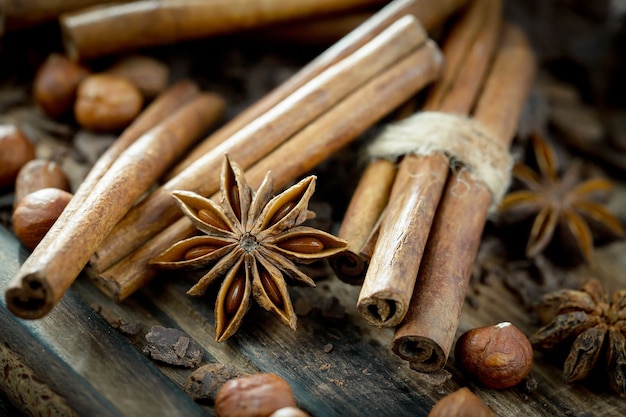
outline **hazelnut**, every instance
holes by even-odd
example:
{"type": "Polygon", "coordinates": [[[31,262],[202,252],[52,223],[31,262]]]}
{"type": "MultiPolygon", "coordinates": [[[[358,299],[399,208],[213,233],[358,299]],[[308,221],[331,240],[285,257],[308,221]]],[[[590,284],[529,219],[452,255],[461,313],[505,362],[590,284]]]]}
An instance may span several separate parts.
{"type": "Polygon", "coordinates": [[[77,97],[74,106],[74,112],[76,120],[81,126],[89,130],[103,132],[114,132],[122,130],[138,115],[142,108],[143,98],[139,90],[127,79],[115,75],[105,74],[95,74],[84,79],[78,86],[77,97]]]}
{"type": "Polygon", "coordinates": [[[52,118],[57,118],[71,110],[76,97],[76,93],[79,83],[89,75],[90,71],[86,68],[74,62],[62,55],[54,53],[48,56],[37,72],[34,81],[33,89],[35,101],[48,116],[52,118]]]}
{"type": "Polygon", "coordinates": [[[164,63],[152,57],[139,55],[132,55],[121,59],[108,69],[106,73],[119,76],[127,79],[137,87],[145,99],[152,99],[162,92],[166,88],[169,77],[169,69],[164,63]]]}
{"type": "Polygon", "coordinates": [[[494,415],[491,409],[478,397],[467,388],[463,387],[439,400],[433,407],[427,417],[491,417],[494,415]]]}
{"type": "Polygon", "coordinates": [[[31,250],[35,248],[51,227],[72,198],[72,195],[66,191],[54,188],[47,188],[38,190],[23,197],[14,210],[12,219],[14,231],[19,240],[27,247],[31,250]]]}
{"type": "Polygon", "coordinates": [[[231,379],[222,386],[215,397],[215,411],[218,417],[267,417],[281,408],[296,406],[291,388],[283,378],[273,373],[259,373],[248,376],[231,379]]]}
{"type": "Polygon", "coordinates": [[[516,327],[508,322],[502,322],[495,325],[486,326],[469,330],[460,336],[455,346],[455,360],[460,369],[487,387],[497,389],[503,389],[511,387],[519,383],[530,373],[533,362],[533,350],[528,338],[516,327]]]}
{"type": "Polygon", "coordinates": [[[19,128],[13,125],[0,125],[0,188],[13,186],[19,171],[27,162],[35,158],[35,147],[19,128]]]}
{"type": "Polygon", "coordinates": [[[20,170],[15,181],[14,204],[14,209],[21,199],[25,196],[35,191],[46,188],[56,188],[70,192],[70,184],[66,175],[62,169],[56,162],[43,159],[33,159],[25,164],[20,170]]]}

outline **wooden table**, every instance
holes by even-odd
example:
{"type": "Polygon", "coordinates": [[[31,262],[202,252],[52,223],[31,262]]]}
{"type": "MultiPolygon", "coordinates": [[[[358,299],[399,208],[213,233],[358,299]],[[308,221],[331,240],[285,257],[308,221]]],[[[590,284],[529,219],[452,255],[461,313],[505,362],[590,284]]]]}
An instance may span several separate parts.
{"type": "MultiPolygon", "coordinates": [[[[184,293],[192,283],[187,276],[160,277],[121,304],[114,303],[101,293],[86,276],[81,276],[55,309],[45,319],[26,321],[16,318],[6,309],[4,298],[0,301],[1,339],[0,363],[28,367],[34,375],[20,386],[48,387],[58,395],[58,400],[79,415],[117,416],[189,416],[214,415],[211,406],[195,403],[181,388],[192,370],[158,363],[143,355],[144,336],[155,323],[180,329],[197,341],[204,350],[203,363],[216,362],[233,364],[248,372],[261,371],[278,373],[290,383],[299,406],[315,417],[336,416],[426,416],[436,400],[466,384],[500,416],[626,416],[626,402],[613,394],[593,391],[583,385],[567,385],[561,381],[560,366],[549,363],[537,352],[532,374],[538,387],[530,393],[523,385],[503,391],[484,389],[465,379],[454,367],[454,361],[451,357],[446,368],[453,377],[441,385],[436,378],[413,371],[389,350],[392,330],[372,328],[358,315],[355,305],[359,289],[341,282],[329,273],[329,277],[318,282],[317,289],[292,288],[293,300],[305,299],[314,307],[310,313],[300,318],[295,333],[257,306],[250,311],[238,333],[226,342],[214,342],[213,297],[191,298],[184,293]],[[140,321],[143,330],[135,337],[125,337],[94,311],[93,305],[108,309],[127,322],[140,321]],[[326,313],[331,302],[339,302],[345,310],[345,317],[332,318],[326,313]]],[[[500,321],[511,321],[528,335],[537,329],[532,317],[499,281],[478,287],[478,309],[465,305],[458,334],[470,328],[500,321]]],[[[4,288],[28,253],[5,228],[0,227],[0,283],[4,288]]],[[[619,254],[626,250],[625,243],[616,243],[598,252],[603,273],[615,275],[622,267],[619,254]]],[[[617,277],[624,286],[626,277],[617,277]]]]}

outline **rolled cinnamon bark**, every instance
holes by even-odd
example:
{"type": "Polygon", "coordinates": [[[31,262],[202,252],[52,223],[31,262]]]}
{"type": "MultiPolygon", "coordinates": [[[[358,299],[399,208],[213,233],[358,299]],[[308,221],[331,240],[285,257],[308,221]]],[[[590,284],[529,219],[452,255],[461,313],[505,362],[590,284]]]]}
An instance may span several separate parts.
{"type": "MultiPolygon", "coordinates": [[[[367,271],[361,271],[365,276],[357,304],[360,313],[371,324],[381,327],[392,327],[398,325],[403,319],[411,302],[411,297],[431,226],[449,171],[449,157],[442,153],[437,152],[419,156],[407,155],[401,160],[399,169],[411,175],[403,175],[403,189],[396,198],[390,200],[379,226],[377,238],[367,271]]],[[[439,110],[457,114],[467,114],[476,98],[499,33],[501,17],[501,4],[499,0],[475,0],[452,31],[444,45],[444,56],[448,57],[443,77],[430,90],[424,110],[439,110]]]]}
{"type": "Polygon", "coordinates": [[[81,183],[72,200],[69,207],[79,207],[87,196],[92,193],[92,189],[122,153],[143,135],[181,107],[198,96],[200,92],[198,86],[190,80],[183,79],[171,86],[152,102],[122,133],[115,141],[98,159],[92,167],[86,177],[81,183]]]}
{"type": "Polygon", "coordinates": [[[144,134],[120,155],[72,214],[72,220],[52,227],[54,231],[43,238],[41,247],[36,248],[22,266],[7,288],[5,294],[7,306],[11,312],[20,317],[30,319],[40,318],[49,312],[64,294],[86,264],[98,245],[117,222],[132,205],[187,148],[217,120],[223,109],[223,101],[214,94],[204,93],[193,99],[158,125],[144,134]]]}
{"type": "MultiPolygon", "coordinates": [[[[60,15],[67,12],[78,10],[91,6],[108,2],[110,0],[4,0],[0,2],[0,19],[4,14],[4,31],[10,31],[23,29],[45,23],[54,20],[60,15]]],[[[1,19],[0,20],[0,36],[3,33],[1,19]]]]}
{"type": "Polygon", "coordinates": [[[122,153],[148,131],[156,126],[179,108],[198,96],[199,92],[198,86],[190,80],[181,80],[170,87],[150,104],[122,133],[115,141],[97,160],[81,183],[61,215],[56,222],[56,226],[47,233],[49,236],[40,242],[38,251],[43,251],[44,245],[54,242],[56,234],[63,230],[65,225],[75,221],[75,213],[82,208],[85,200],[92,194],[95,187],[122,153]]]}
{"type": "Polygon", "coordinates": [[[392,186],[396,175],[396,163],[387,159],[377,159],[367,165],[354,192],[337,235],[348,242],[347,250],[334,256],[329,259],[330,264],[337,276],[344,282],[355,285],[362,284],[370,257],[362,254],[363,247],[370,237],[381,214],[387,205],[392,186]]]}
{"type": "MultiPolygon", "coordinates": [[[[471,271],[493,196],[483,182],[466,170],[456,170],[450,179],[436,216],[421,265],[409,310],[401,326],[396,329],[392,344],[393,352],[409,361],[411,368],[423,372],[431,372],[442,368],[446,362],[458,324],[471,271]]],[[[473,115],[474,119],[499,142],[508,148],[513,138],[519,117],[532,83],[535,70],[535,59],[525,36],[518,28],[509,24],[505,27],[503,38],[483,91],[473,115]]]]}
{"type": "MultiPolygon", "coordinates": [[[[353,140],[370,126],[436,78],[441,70],[442,58],[438,49],[431,41],[362,86],[291,138],[278,148],[246,171],[246,177],[251,186],[257,187],[268,170],[271,170],[275,177],[275,188],[280,189],[307,172],[333,153],[353,140]]],[[[191,236],[195,230],[187,218],[183,217],[147,242],[141,247],[98,276],[96,282],[105,293],[117,300],[123,300],[155,276],[158,271],[149,265],[150,260],[178,240],[191,236]]]]}
{"type": "Polygon", "coordinates": [[[442,156],[435,158],[424,156],[406,155],[401,168],[418,175],[412,175],[404,189],[394,200],[390,201],[385,211],[385,216],[380,226],[378,239],[362,287],[357,304],[360,314],[373,325],[381,327],[397,326],[404,317],[408,308],[419,266],[419,260],[423,253],[431,226],[428,216],[436,210],[439,198],[447,177],[446,172],[441,175],[441,166],[448,167],[448,161],[442,156]]]}
{"type": "MultiPolygon", "coordinates": [[[[356,285],[362,284],[378,238],[384,209],[389,201],[389,182],[394,180],[396,172],[391,162],[375,160],[370,164],[388,164],[388,169],[382,170],[375,175],[363,175],[354,193],[341,225],[338,236],[348,241],[348,249],[332,257],[330,263],[338,278],[345,282],[356,285]]],[[[461,22],[454,26],[443,49],[446,61],[444,74],[430,90],[423,110],[439,110],[462,114],[468,112],[475,98],[481,76],[487,61],[483,60],[483,68],[467,68],[463,63],[470,49],[468,45],[473,43],[485,20],[484,14],[487,7],[495,7],[494,12],[498,10],[497,5],[490,6],[478,0],[470,3],[461,22]],[[455,94],[457,96],[444,101],[444,94],[455,94]],[[456,80],[464,75],[470,81],[456,80]],[[464,91],[460,85],[469,90],[464,91]]],[[[443,161],[431,161],[431,164],[439,164],[438,173],[443,169],[443,161]]],[[[479,42],[480,46],[486,54],[494,49],[486,48],[479,42]]],[[[387,300],[380,305],[388,306],[387,300]]],[[[424,171],[421,175],[427,175],[424,171]]],[[[430,216],[434,215],[434,210],[430,216]]]]}
{"type": "Polygon", "coordinates": [[[224,153],[228,153],[244,170],[262,158],[294,134],[377,74],[425,43],[426,34],[413,16],[404,16],[371,41],[348,57],[321,73],[280,103],[231,136],[166,183],[129,212],[98,249],[90,264],[98,271],[103,271],[128,254],[182,215],[170,193],[174,190],[183,189],[205,195],[212,195],[219,188],[219,179],[213,172],[219,172],[224,153]]]}
{"type": "Polygon", "coordinates": [[[248,38],[277,43],[300,45],[332,45],[364,22],[375,13],[371,10],[358,11],[334,15],[308,19],[303,21],[289,22],[251,31],[244,35],[248,38]]]}
{"type": "Polygon", "coordinates": [[[417,18],[425,30],[431,30],[439,25],[449,16],[466,4],[468,0],[394,0],[384,7],[326,50],[288,79],[228,123],[193,149],[187,157],[168,174],[168,179],[171,179],[206,153],[210,151],[233,134],[263,114],[330,66],[350,55],[384,30],[393,22],[403,15],[410,14],[417,18]]]}
{"type": "Polygon", "coordinates": [[[382,0],[301,0],[294,2],[287,2],[279,0],[250,1],[242,0],[214,0],[210,1],[196,0],[141,0],[123,4],[114,3],[60,16],[60,22],[63,33],[66,52],[74,60],[85,60],[136,49],[225,34],[269,25],[275,23],[315,16],[321,16],[343,11],[352,10],[376,4],[382,4],[382,0]]]}

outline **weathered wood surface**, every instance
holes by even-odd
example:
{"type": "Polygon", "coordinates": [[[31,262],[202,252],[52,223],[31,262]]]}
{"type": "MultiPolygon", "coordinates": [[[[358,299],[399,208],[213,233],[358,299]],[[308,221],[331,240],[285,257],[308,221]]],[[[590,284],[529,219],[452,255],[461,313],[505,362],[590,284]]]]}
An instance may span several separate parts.
{"type": "MultiPolygon", "coordinates": [[[[21,358],[22,364],[31,369],[38,380],[42,381],[60,396],[65,398],[67,404],[79,415],[118,416],[177,415],[199,416],[204,415],[203,410],[191,400],[177,392],[176,386],[119,334],[97,315],[75,292],[70,292],[47,318],[36,321],[25,321],[17,318],[7,310],[4,300],[0,301],[0,339],[4,346],[21,358]]],[[[0,227],[0,281],[4,287],[15,273],[26,254],[13,236],[4,228],[0,227]]],[[[7,370],[5,366],[4,373],[6,379],[7,370]]]]}
{"type": "MultiPolygon", "coordinates": [[[[484,389],[465,379],[454,367],[454,357],[450,358],[446,367],[453,377],[442,385],[433,384],[433,378],[412,370],[389,350],[393,330],[373,328],[360,317],[355,306],[359,288],[343,283],[331,275],[314,289],[292,288],[294,302],[304,298],[314,307],[311,313],[299,318],[298,328],[294,333],[257,306],[250,311],[238,333],[226,342],[214,342],[213,297],[191,298],[184,293],[193,281],[184,275],[172,274],[157,279],[121,304],[116,304],[100,293],[87,277],[82,276],[57,308],[45,319],[30,321],[17,320],[0,303],[1,339],[34,370],[39,378],[82,414],[126,416],[138,414],[157,416],[214,415],[211,406],[193,404],[181,388],[192,370],[153,363],[141,353],[145,334],[153,324],[178,328],[193,337],[205,350],[203,363],[216,362],[233,364],[248,372],[259,371],[274,372],[284,377],[291,384],[299,406],[314,416],[426,416],[436,400],[466,384],[500,416],[626,416],[626,402],[615,395],[595,391],[583,385],[567,385],[562,382],[559,364],[551,364],[537,352],[533,373],[538,388],[530,392],[522,385],[505,391],[484,389]],[[90,308],[90,304],[109,309],[126,322],[140,321],[142,329],[136,337],[126,338],[106,323],[90,308]],[[323,314],[334,296],[345,309],[344,320],[334,320],[323,314]]],[[[465,304],[458,333],[473,327],[501,321],[512,321],[528,335],[537,328],[534,320],[500,281],[476,286],[476,308],[465,304]]],[[[598,274],[619,286],[626,286],[626,277],[618,274],[625,266],[620,254],[626,250],[625,243],[617,243],[598,251],[598,274]]],[[[26,255],[9,231],[0,229],[0,284],[5,285],[26,255]]]]}

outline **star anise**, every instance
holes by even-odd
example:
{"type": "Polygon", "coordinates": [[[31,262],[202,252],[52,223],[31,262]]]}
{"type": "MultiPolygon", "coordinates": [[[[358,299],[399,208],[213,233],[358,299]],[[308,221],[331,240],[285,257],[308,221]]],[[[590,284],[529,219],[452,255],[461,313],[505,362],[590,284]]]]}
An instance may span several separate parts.
{"type": "Polygon", "coordinates": [[[565,381],[572,382],[586,379],[594,369],[606,369],[610,389],[622,395],[626,395],[626,290],[616,291],[611,301],[597,279],[591,279],[578,290],[565,289],[545,294],[536,309],[540,320],[547,324],[529,338],[534,348],[544,351],[555,351],[569,347],[569,354],[565,360],[563,374],[565,381]]]}
{"type": "Polygon", "coordinates": [[[268,173],[256,193],[248,185],[240,168],[226,156],[221,175],[221,206],[212,200],[189,191],[174,191],[173,195],[184,213],[198,230],[204,233],[178,242],[151,261],[162,268],[208,268],[208,272],[200,278],[198,282],[188,290],[188,294],[195,296],[203,295],[212,282],[222,280],[215,306],[216,340],[221,342],[233,335],[239,327],[250,306],[250,295],[263,307],[277,314],[280,320],[295,330],[296,318],[286,284],[287,280],[293,280],[314,287],[314,281],[298,269],[295,263],[309,263],[335,254],[345,249],[346,242],[328,233],[301,224],[315,214],[307,209],[315,187],[315,176],[309,176],[278,195],[273,197],[273,177],[268,173]]]}
{"type": "Polygon", "coordinates": [[[577,249],[584,259],[589,262],[593,258],[594,240],[590,225],[595,225],[615,236],[623,237],[625,233],[619,220],[595,199],[607,196],[613,189],[612,181],[602,178],[589,179],[583,182],[579,181],[581,166],[580,160],[574,161],[559,177],[556,154],[551,145],[538,134],[533,134],[531,140],[538,168],[538,173],[527,165],[519,163],[514,166],[513,171],[514,177],[522,183],[526,189],[512,192],[505,196],[500,207],[500,213],[504,216],[520,219],[536,214],[530,233],[526,248],[526,256],[531,258],[542,252],[552,240],[558,227],[568,237],[572,237],[577,249]]]}

